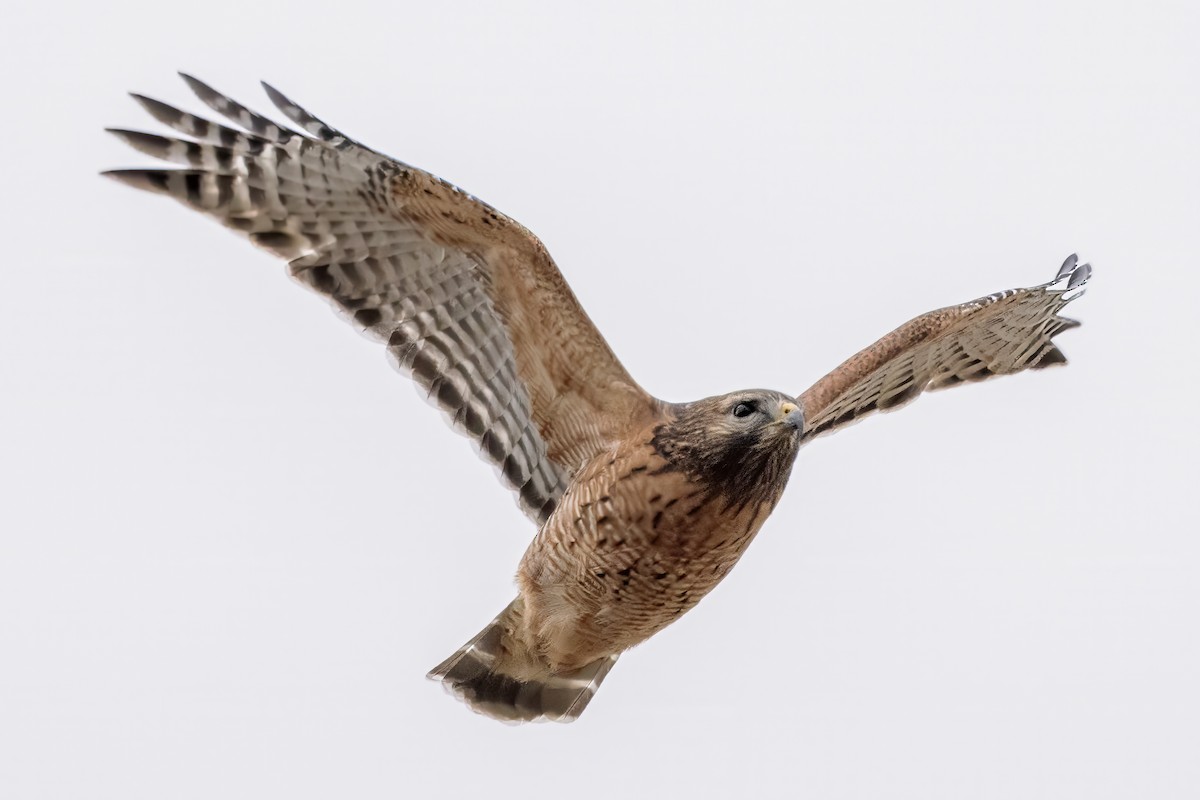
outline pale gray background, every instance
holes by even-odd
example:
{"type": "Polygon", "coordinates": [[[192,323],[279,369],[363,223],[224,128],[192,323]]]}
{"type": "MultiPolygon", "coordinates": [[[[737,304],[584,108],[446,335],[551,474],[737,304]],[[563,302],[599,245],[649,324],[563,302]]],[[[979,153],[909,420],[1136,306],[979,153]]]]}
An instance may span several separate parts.
{"type": "Polygon", "coordinates": [[[5,5],[3,211],[0,653],[0,795],[6,798],[812,797],[1025,798],[1192,798],[1200,785],[1200,607],[1195,404],[1200,193],[1200,25],[1195,4],[817,4],[589,7],[260,1],[5,5]],[[1073,366],[929,396],[895,416],[875,418],[802,451],[788,494],[741,565],[695,613],[624,658],[580,723],[509,728],[470,714],[422,676],[510,600],[512,571],[533,531],[491,473],[366,340],[284,277],[283,265],[179,206],[96,178],[98,169],[149,163],[100,132],[103,125],[155,127],[122,92],[130,88],[199,110],[174,69],[186,68],[251,105],[267,105],[255,81],[264,77],[360,140],[458,182],[540,233],[615,351],[652,393],[677,401],[754,385],[799,391],[853,351],[914,314],[1000,289],[1046,281],[1073,249],[1097,265],[1093,290],[1070,310],[1086,324],[1060,340],[1073,366]]]}

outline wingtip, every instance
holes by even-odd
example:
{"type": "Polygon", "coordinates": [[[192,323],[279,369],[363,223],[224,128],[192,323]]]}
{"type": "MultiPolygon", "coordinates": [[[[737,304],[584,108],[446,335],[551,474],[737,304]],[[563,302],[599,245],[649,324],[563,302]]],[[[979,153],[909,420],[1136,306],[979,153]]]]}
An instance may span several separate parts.
{"type": "Polygon", "coordinates": [[[139,106],[153,114],[156,109],[168,106],[163,102],[137,92],[130,91],[128,94],[139,106]]]}
{"type": "Polygon", "coordinates": [[[1068,291],[1081,287],[1090,279],[1093,270],[1090,263],[1085,263],[1072,271],[1067,287],[1068,291]]]}
{"type": "Polygon", "coordinates": [[[266,94],[274,106],[282,111],[291,118],[291,114],[288,113],[289,107],[295,108],[296,106],[288,97],[265,80],[260,80],[260,84],[266,94]]]}
{"type": "Polygon", "coordinates": [[[167,172],[160,170],[116,169],[101,171],[100,175],[136,189],[160,193],[168,191],[166,183],[167,179],[167,172]]]}
{"type": "Polygon", "coordinates": [[[339,145],[345,141],[346,137],[300,106],[280,91],[265,81],[259,81],[273,105],[286,117],[301,128],[301,130],[324,141],[339,145]]]}
{"type": "Polygon", "coordinates": [[[1070,274],[1074,269],[1078,261],[1078,257],[1077,253],[1071,253],[1064,261],[1056,275],[1055,281],[1060,280],[1070,274]]]}
{"type": "Polygon", "coordinates": [[[152,157],[168,161],[179,161],[178,157],[172,155],[173,146],[182,144],[179,142],[150,132],[117,128],[105,128],[106,132],[116,137],[130,147],[139,152],[152,157]]]}
{"type": "Polygon", "coordinates": [[[100,176],[123,183],[128,183],[129,179],[127,174],[129,170],[112,169],[107,170],[103,170],[98,173],[100,176]]]}
{"type": "Polygon", "coordinates": [[[120,140],[127,145],[135,149],[139,149],[139,140],[143,137],[149,136],[149,134],[141,133],[132,130],[114,127],[104,127],[104,132],[120,140]]]}
{"type": "Polygon", "coordinates": [[[1069,302],[1082,294],[1093,272],[1092,266],[1088,263],[1080,264],[1077,254],[1071,254],[1063,263],[1059,269],[1054,280],[1044,286],[1064,294],[1064,301],[1069,302]]]}
{"type": "Polygon", "coordinates": [[[177,71],[179,76],[197,96],[203,100],[210,96],[218,94],[211,86],[188,73],[183,71],[177,71]]]}
{"type": "Polygon", "coordinates": [[[115,127],[106,127],[102,130],[107,133],[116,137],[129,144],[134,140],[150,138],[161,139],[162,137],[145,132],[115,127]]]}

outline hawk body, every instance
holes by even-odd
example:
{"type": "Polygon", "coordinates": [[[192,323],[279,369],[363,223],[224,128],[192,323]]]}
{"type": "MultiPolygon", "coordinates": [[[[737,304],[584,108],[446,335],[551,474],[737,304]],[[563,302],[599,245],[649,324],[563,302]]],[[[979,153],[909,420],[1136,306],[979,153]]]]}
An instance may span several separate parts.
{"type": "Polygon", "coordinates": [[[797,452],[803,419],[793,397],[760,390],[662,407],[658,418],[633,436],[591,459],[578,473],[527,550],[518,570],[519,598],[475,640],[431,673],[475,708],[507,719],[562,718],[582,712],[596,684],[582,683],[577,694],[566,691],[524,696],[517,709],[494,707],[496,693],[509,693],[514,682],[552,687],[555,675],[588,675],[609,668],[619,654],[653,635],[696,605],[730,571],[781,497],[797,452]],[[731,413],[740,406],[752,410],[740,418],[731,413]],[[496,683],[497,675],[511,680],[496,683]]]}
{"type": "Polygon", "coordinates": [[[573,720],[583,711],[618,656],[691,610],[731,570],[777,504],[802,444],[879,410],[896,408],[929,390],[1066,362],[1052,337],[1075,324],[1058,313],[1083,290],[1092,270],[1070,256],[1050,284],[1001,292],[917,317],[858,353],[797,397],[765,390],[742,391],[690,403],[668,404],[648,394],[630,376],[586,315],[542,243],[520,224],[441,179],[362,145],[321,121],[269,86],[266,93],[298,131],[259,115],[195,79],[183,76],[203,102],[238,127],[229,127],[134,94],[134,98],[156,119],[186,139],[126,130],[111,131],[139,151],[182,167],[108,172],[123,183],[174,198],[287,260],[290,273],[378,341],[496,468],[538,530],[517,569],[518,597],[480,633],[429,674],[477,710],[503,720],[573,720]]]}
{"type": "Polygon", "coordinates": [[[733,436],[720,428],[733,402],[722,397],[665,411],[666,420],[593,459],[575,478],[547,523],[539,530],[521,563],[517,578],[525,604],[528,643],[553,669],[572,669],[640,643],[694,606],[733,567],[783,492],[797,450],[801,420],[790,397],[766,393],[776,404],[774,411],[757,425],[745,424],[733,436]],[[726,467],[737,471],[736,477],[720,470],[726,467]]]}

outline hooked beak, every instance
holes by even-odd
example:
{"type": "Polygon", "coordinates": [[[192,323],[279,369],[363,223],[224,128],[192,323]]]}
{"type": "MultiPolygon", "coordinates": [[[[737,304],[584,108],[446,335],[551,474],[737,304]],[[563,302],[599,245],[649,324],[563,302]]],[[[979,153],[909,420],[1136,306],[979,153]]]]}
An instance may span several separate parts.
{"type": "Polygon", "coordinates": [[[780,407],[780,422],[796,430],[800,430],[803,425],[803,414],[798,404],[791,402],[783,402],[780,407]]]}

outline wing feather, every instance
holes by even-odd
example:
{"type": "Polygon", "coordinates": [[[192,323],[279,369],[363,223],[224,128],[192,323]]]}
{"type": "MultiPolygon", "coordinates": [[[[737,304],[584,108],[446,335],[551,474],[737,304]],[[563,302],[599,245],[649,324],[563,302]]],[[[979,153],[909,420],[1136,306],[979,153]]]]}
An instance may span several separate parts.
{"type": "Polygon", "coordinates": [[[576,468],[662,407],[633,381],[586,315],[540,241],[519,224],[447,182],[360,145],[264,83],[269,98],[301,131],[282,126],[185,74],[184,79],[205,104],[243,130],[228,127],[139,95],[133,97],[150,115],[186,139],[120,129],[110,131],[140,152],[183,168],[120,170],[105,173],[133,187],[167,195],[217,220],[288,261],[294,278],[328,299],[358,326],[385,344],[394,361],[412,375],[445,412],[454,426],[474,439],[535,522],[546,519],[576,468]]]}
{"type": "Polygon", "coordinates": [[[805,416],[805,440],[833,431],[871,413],[898,408],[925,392],[1000,375],[1066,363],[1066,358],[1051,339],[1064,330],[1078,326],[1078,322],[1059,316],[1059,312],[1072,300],[1082,294],[1092,269],[1072,255],[1065,261],[1052,282],[1035,287],[1002,291],[970,302],[933,311],[909,321],[856,354],[799,396],[805,416]]]}

